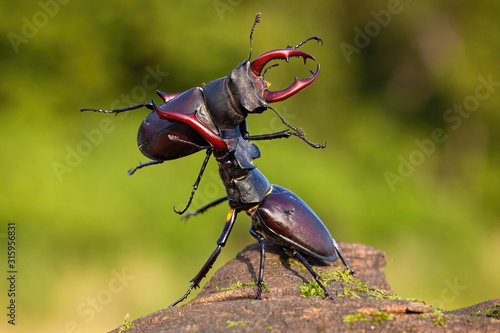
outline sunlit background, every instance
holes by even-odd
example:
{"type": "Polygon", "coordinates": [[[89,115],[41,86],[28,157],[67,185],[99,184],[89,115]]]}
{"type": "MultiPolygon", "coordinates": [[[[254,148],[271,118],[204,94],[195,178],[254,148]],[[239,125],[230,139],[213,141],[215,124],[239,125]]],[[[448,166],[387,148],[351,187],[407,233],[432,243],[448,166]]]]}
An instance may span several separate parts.
{"type": "MultiPolygon", "coordinates": [[[[126,170],[148,160],[136,148],[136,132],[148,110],[138,110],[118,116],[79,111],[81,107],[118,108],[158,98],[154,91],[180,92],[226,75],[249,55],[249,34],[256,12],[262,12],[262,22],[255,28],[253,57],[267,50],[294,45],[313,34],[323,38],[323,47],[312,41],[302,47],[321,63],[321,73],[314,84],[293,98],[273,105],[292,125],[302,127],[311,141],[329,143],[324,150],[314,150],[297,138],[257,143],[263,154],[255,163],[271,182],[290,188],[314,209],[338,241],[364,243],[388,253],[387,278],[394,291],[403,297],[416,297],[443,309],[456,309],[500,296],[500,241],[499,168],[500,83],[499,2],[445,1],[280,1],[81,1],[43,0],[39,2],[1,2],[0,51],[1,200],[0,204],[1,268],[1,330],[14,328],[7,324],[7,223],[17,227],[16,332],[103,332],[119,326],[128,312],[131,320],[168,306],[185,292],[190,281],[214,249],[228,210],[226,203],[184,224],[172,209],[184,207],[204,157],[203,153],[149,167],[129,177],[126,170]]],[[[250,219],[242,213],[214,271],[254,241],[249,235],[250,219]]],[[[276,90],[288,86],[296,75],[304,78],[316,64],[297,60],[270,70],[266,76],[276,90]]],[[[216,163],[211,160],[191,208],[198,207],[225,194],[217,173],[216,163]]],[[[285,129],[277,117],[270,112],[248,117],[251,134],[268,133],[285,129]]]]}

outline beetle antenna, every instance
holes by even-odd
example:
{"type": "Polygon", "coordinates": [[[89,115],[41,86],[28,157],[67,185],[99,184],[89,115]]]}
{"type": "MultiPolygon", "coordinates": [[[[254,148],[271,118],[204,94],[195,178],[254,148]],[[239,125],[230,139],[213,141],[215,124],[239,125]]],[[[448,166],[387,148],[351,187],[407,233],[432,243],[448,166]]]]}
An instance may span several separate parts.
{"type": "Polygon", "coordinates": [[[317,36],[313,36],[304,40],[295,46],[296,47],[288,46],[287,48],[297,49],[301,46],[307,42],[311,40],[315,40],[319,43],[317,44],[323,45],[323,42],[321,38],[317,36]]]}
{"type": "Polygon", "coordinates": [[[278,65],[280,64],[276,63],[272,65],[267,67],[268,68],[265,68],[262,74],[262,78],[264,78],[265,75],[268,70],[273,67],[280,66],[278,65]]]}
{"type": "Polygon", "coordinates": [[[193,199],[195,193],[197,189],[202,177],[210,157],[212,153],[212,149],[207,149],[206,157],[205,158],[198,176],[193,186],[193,190],[191,192],[190,196],[186,205],[184,209],[180,210],[176,210],[174,206],[174,210],[177,214],[182,215],[189,207],[193,199]]]}
{"type": "Polygon", "coordinates": [[[253,35],[254,29],[257,23],[259,23],[261,20],[261,15],[263,15],[259,12],[260,13],[257,13],[251,30],[250,37],[250,53],[248,59],[249,61],[251,58],[252,51],[252,47],[253,35]]]}
{"type": "Polygon", "coordinates": [[[321,148],[321,149],[326,147],[326,141],[322,144],[316,144],[309,141],[306,137],[306,135],[304,131],[300,128],[295,127],[289,124],[285,121],[283,117],[281,117],[277,111],[273,108],[269,106],[268,106],[281,120],[283,124],[284,124],[292,130],[296,132],[288,132],[292,135],[295,135],[314,148],[321,148]]]}

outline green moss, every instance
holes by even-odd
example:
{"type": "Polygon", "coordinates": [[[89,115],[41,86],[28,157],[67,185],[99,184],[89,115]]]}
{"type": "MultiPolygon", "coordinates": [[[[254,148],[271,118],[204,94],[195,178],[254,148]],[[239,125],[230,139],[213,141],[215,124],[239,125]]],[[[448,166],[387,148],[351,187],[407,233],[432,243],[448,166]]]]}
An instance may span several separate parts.
{"type": "Polygon", "coordinates": [[[347,323],[351,323],[361,321],[367,321],[368,319],[366,315],[365,314],[354,311],[352,314],[344,316],[343,319],[343,321],[347,323]]]}
{"type": "Polygon", "coordinates": [[[327,270],[318,272],[324,281],[337,281],[342,283],[343,295],[338,295],[341,297],[352,297],[361,298],[360,295],[366,295],[372,298],[381,299],[396,300],[419,301],[419,300],[412,298],[402,298],[395,294],[382,290],[377,287],[368,286],[366,283],[349,274],[349,271],[345,267],[342,271],[340,268],[332,272],[327,270]]]}
{"type": "Polygon", "coordinates": [[[289,257],[288,260],[289,267],[290,266],[297,266],[301,267],[300,270],[301,271],[307,270],[306,269],[301,262],[297,259],[293,257],[289,257]]]}
{"type": "Polygon", "coordinates": [[[232,328],[237,326],[241,326],[250,324],[249,322],[241,321],[236,322],[228,320],[227,322],[228,324],[227,329],[232,328]]]}
{"type": "Polygon", "coordinates": [[[273,263],[272,261],[271,265],[280,265],[282,264],[279,258],[280,257],[275,257],[274,259],[273,257],[273,263]]]}
{"type": "Polygon", "coordinates": [[[447,319],[449,319],[450,318],[442,313],[439,312],[431,316],[432,318],[433,325],[437,327],[438,326],[444,327],[447,319]]]}
{"type": "MultiPolygon", "coordinates": [[[[311,283],[304,283],[304,285],[298,287],[301,289],[302,297],[319,296],[325,297],[324,296],[324,291],[314,279],[311,283]]],[[[329,287],[326,285],[325,283],[325,287],[329,287]]]]}
{"type": "Polygon", "coordinates": [[[127,313],[124,318],[124,322],[123,320],[124,325],[120,327],[119,332],[120,333],[121,333],[133,327],[133,324],[128,321],[129,318],[129,314],[127,313]]]}
{"type": "Polygon", "coordinates": [[[489,317],[500,320],[500,303],[493,305],[492,309],[488,310],[489,309],[483,309],[473,314],[473,315],[478,316],[484,316],[489,317]]]}
{"type": "MultiPolygon", "coordinates": [[[[223,288],[219,288],[219,287],[215,285],[214,287],[216,288],[217,292],[227,291],[250,286],[257,286],[258,284],[258,282],[254,280],[251,281],[253,282],[246,283],[242,283],[239,281],[235,284],[228,286],[230,287],[223,288]]],[[[266,285],[268,284],[265,282],[262,283],[263,291],[270,293],[268,292],[270,292],[266,285]]]]}
{"type": "Polygon", "coordinates": [[[394,319],[396,315],[388,313],[380,310],[378,310],[371,313],[372,319],[371,317],[371,322],[376,326],[382,321],[390,321],[394,319]]]}
{"type": "Polygon", "coordinates": [[[272,331],[273,330],[272,326],[269,325],[265,327],[267,330],[272,331]]]}
{"type": "Polygon", "coordinates": [[[345,285],[344,285],[342,289],[343,290],[343,294],[338,295],[341,297],[354,297],[360,299],[362,298],[357,294],[355,293],[353,289],[345,285]]]}
{"type": "Polygon", "coordinates": [[[343,319],[344,322],[351,323],[361,321],[367,321],[371,322],[374,326],[376,326],[382,321],[389,321],[394,319],[395,318],[394,314],[390,314],[380,310],[376,310],[369,314],[360,313],[355,311],[352,314],[344,316],[343,319]]]}
{"type": "Polygon", "coordinates": [[[444,327],[446,323],[446,320],[450,318],[444,314],[441,310],[434,308],[433,311],[435,312],[431,313],[425,313],[420,315],[420,318],[431,318],[432,322],[433,322],[434,326],[438,327],[439,326],[444,327]]]}

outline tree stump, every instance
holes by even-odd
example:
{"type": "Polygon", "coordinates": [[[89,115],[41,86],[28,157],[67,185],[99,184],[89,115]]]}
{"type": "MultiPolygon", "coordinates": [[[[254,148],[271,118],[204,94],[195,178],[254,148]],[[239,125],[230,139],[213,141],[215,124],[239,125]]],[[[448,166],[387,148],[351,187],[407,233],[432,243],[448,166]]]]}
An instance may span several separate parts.
{"type": "MultiPolygon", "coordinates": [[[[287,256],[281,248],[266,240],[266,255],[264,275],[265,286],[261,300],[255,300],[257,289],[256,284],[259,268],[259,246],[255,244],[247,247],[232,260],[216,272],[196,298],[183,306],[161,310],[133,321],[133,326],[124,332],[130,333],[139,332],[285,332],[336,332],[359,331],[429,332],[438,331],[465,332],[500,332],[500,321],[498,317],[500,299],[484,302],[474,306],[449,312],[441,311],[416,300],[401,299],[393,293],[383,271],[387,261],[385,253],[365,245],[339,243],[356,272],[356,278],[349,276],[340,260],[330,263],[314,260],[309,261],[325,282],[332,298],[324,298],[316,294],[323,292],[300,262],[287,256]]],[[[118,328],[112,332],[120,332],[118,328]]]]}

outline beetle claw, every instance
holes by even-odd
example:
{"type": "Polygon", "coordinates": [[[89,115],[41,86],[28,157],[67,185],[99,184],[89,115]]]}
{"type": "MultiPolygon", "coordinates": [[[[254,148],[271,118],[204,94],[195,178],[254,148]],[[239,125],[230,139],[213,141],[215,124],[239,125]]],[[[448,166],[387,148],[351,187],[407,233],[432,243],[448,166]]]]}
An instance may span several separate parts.
{"type": "MultiPolygon", "coordinates": [[[[305,64],[308,59],[316,60],[312,55],[297,49],[297,48],[308,40],[319,38],[317,37],[312,37],[300,43],[295,47],[290,47],[283,49],[278,49],[266,52],[260,55],[250,63],[251,72],[257,77],[262,77],[268,68],[264,66],[269,62],[276,59],[285,60],[288,64],[290,57],[301,57],[305,64]]],[[[295,78],[294,82],[287,88],[279,91],[271,91],[264,89],[263,94],[263,98],[269,103],[281,101],[290,97],[302,90],[315,81],[319,73],[320,65],[318,64],[315,72],[311,72],[311,76],[304,79],[295,78]]]]}
{"type": "Polygon", "coordinates": [[[254,75],[258,77],[261,76],[262,71],[266,64],[271,61],[277,59],[286,60],[284,61],[289,62],[290,57],[294,56],[301,57],[305,60],[310,59],[315,60],[315,58],[307,53],[297,49],[293,48],[286,48],[284,49],[277,49],[266,52],[260,55],[255,59],[251,63],[251,70],[254,75]]]}
{"type": "MultiPolygon", "coordinates": [[[[311,59],[315,61],[315,59],[312,55],[297,49],[310,40],[316,40],[321,46],[323,43],[322,39],[317,36],[313,36],[304,40],[295,46],[296,47],[288,46],[283,49],[278,49],[266,52],[262,54],[252,61],[251,68],[252,73],[257,77],[261,77],[263,76],[262,72],[266,64],[271,61],[277,59],[285,60],[288,64],[290,57],[302,57],[305,65],[307,59],[311,59]]],[[[268,103],[281,101],[290,97],[297,93],[315,81],[319,72],[320,68],[319,63],[315,72],[311,72],[311,76],[305,79],[299,79],[296,77],[293,83],[288,88],[278,91],[270,91],[264,88],[263,97],[268,103]]],[[[264,70],[264,74],[269,67],[264,70]]]]}

